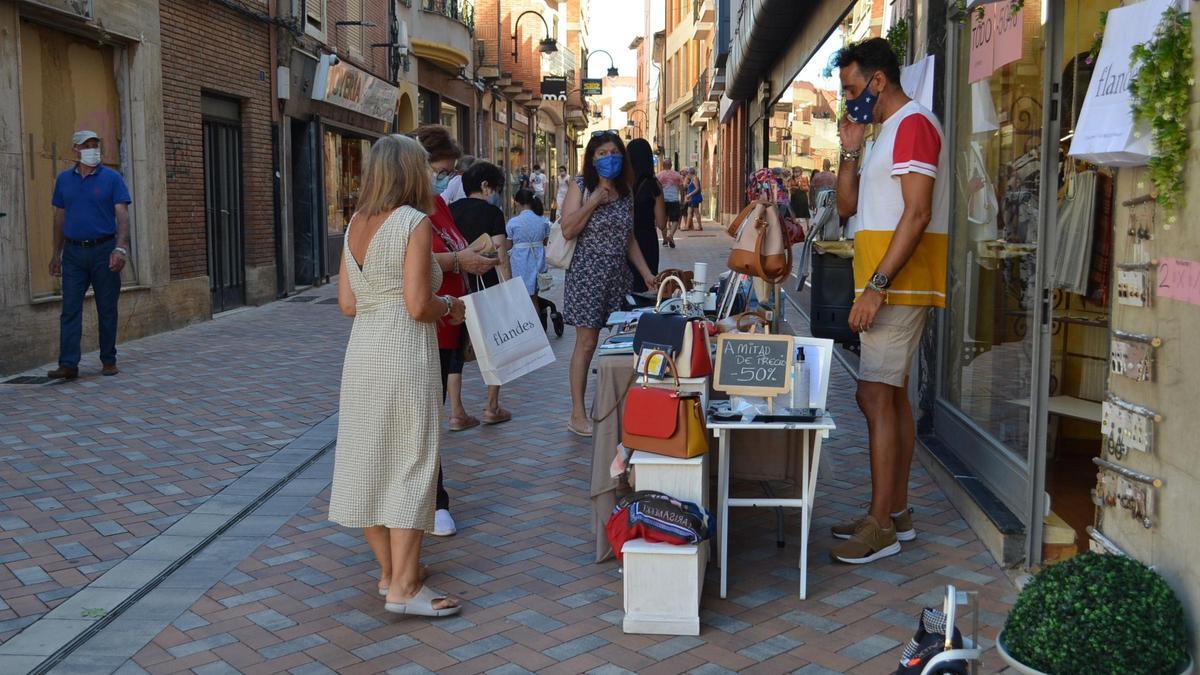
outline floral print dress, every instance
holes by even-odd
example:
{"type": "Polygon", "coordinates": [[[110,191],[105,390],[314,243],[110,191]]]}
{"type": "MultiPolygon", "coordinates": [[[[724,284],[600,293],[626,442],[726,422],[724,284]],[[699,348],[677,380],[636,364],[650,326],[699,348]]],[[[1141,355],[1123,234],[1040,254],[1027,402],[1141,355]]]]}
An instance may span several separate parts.
{"type": "MultiPolygon", "coordinates": [[[[629,239],[633,230],[633,213],[632,194],[598,206],[579,236],[564,286],[564,321],[572,326],[600,329],[606,324],[609,314],[620,309],[623,297],[630,292],[633,282],[632,274],[627,263],[629,239]]],[[[586,201],[587,195],[581,177],[576,177],[576,182],[586,201]]]]}

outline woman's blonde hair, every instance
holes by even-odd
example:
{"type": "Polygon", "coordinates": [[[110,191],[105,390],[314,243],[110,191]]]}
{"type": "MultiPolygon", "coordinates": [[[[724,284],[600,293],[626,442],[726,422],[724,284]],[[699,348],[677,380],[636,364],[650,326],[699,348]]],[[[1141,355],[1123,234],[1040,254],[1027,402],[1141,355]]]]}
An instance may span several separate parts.
{"type": "Polygon", "coordinates": [[[433,210],[434,198],[431,181],[428,154],[419,142],[409,137],[394,134],[383,136],[374,143],[366,159],[357,210],[366,217],[407,205],[429,213],[433,210]]]}

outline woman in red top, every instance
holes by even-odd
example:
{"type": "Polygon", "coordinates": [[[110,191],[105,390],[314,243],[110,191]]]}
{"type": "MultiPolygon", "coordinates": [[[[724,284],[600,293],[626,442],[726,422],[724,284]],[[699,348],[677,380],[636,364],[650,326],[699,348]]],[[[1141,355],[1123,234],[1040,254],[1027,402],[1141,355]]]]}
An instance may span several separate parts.
{"type": "MultiPolygon", "coordinates": [[[[435,200],[435,209],[429,216],[433,231],[432,248],[435,259],[443,271],[443,282],[436,294],[462,297],[468,293],[463,273],[482,274],[492,269],[498,261],[481,255],[470,248],[458,229],[444,200],[439,195],[435,200]]],[[[459,430],[479,424],[478,420],[467,415],[461,399],[461,376],[463,365],[465,331],[463,325],[453,325],[442,319],[437,327],[443,399],[449,394],[451,409],[450,420],[451,430],[459,430]]],[[[439,194],[440,190],[453,174],[456,162],[462,155],[461,149],[446,127],[435,125],[422,125],[409,134],[420,142],[427,152],[434,174],[434,193],[439,194]]],[[[449,536],[456,533],[456,527],[449,511],[449,497],[443,485],[442,474],[439,470],[434,536],[449,536]]]]}

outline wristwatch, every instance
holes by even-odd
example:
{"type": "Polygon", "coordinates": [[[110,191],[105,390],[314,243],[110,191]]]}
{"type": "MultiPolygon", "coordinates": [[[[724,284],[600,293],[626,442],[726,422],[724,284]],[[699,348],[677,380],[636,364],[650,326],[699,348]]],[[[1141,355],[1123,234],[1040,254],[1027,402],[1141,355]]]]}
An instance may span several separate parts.
{"type": "Polygon", "coordinates": [[[887,295],[887,289],[891,286],[891,281],[886,274],[877,271],[872,276],[865,286],[866,289],[874,291],[878,293],[886,299],[887,295]]]}
{"type": "Polygon", "coordinates": [[[856,161],[860,158],[862,153],[862,149],[860,149],[851,151],[843,149],[841,153],[841,159],[844,161],[856,161]]]}
{"type": "Polygon", "coordinates": [[[116,253],[120,254],[124,258],[128,258],[128,251],[126,248],[118,246],[113,249],[116,253]]]}

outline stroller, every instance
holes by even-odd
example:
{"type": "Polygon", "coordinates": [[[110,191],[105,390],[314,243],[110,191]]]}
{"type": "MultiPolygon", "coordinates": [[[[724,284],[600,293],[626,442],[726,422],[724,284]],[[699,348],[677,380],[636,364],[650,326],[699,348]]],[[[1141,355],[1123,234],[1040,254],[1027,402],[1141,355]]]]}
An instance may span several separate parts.
{"type": "Polygon", "coordinates": [[[538,296],[537,300],[538,304],[538,315],[543,330],[547,329],[548,325],[552,324],[556,337],[561,338],[565,329],[563,316],[558,310],[556,304],[545,298],[538,296]]]}

